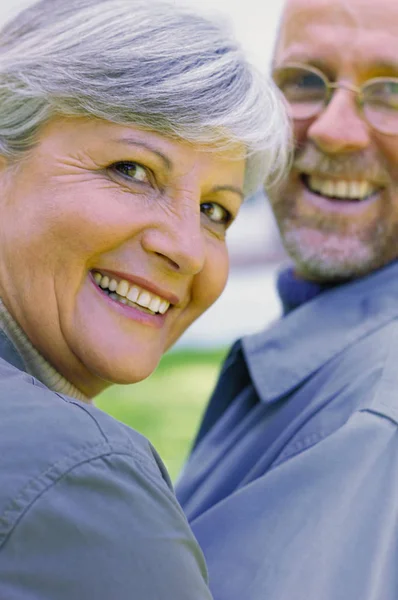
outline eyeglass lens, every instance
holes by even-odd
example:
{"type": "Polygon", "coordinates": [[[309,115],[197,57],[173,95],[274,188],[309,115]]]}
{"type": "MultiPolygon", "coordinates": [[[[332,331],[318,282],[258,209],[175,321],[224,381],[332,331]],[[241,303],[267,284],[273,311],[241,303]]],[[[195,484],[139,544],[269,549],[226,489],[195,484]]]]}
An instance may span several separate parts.
{"type": "MultiPolygon", "coordinates": [[[[329,90],[327,80],[317,73],[305,68],[288,66],[275,71],[274,77],[275,81],[287,100],[290,114],[293,119],[309,119],[322,111],[329,99],[329,90]]],[[[389,134],[398,134],[398,79],[386,78],[380,78],[365,84],[362,89],[362,108],[364,116],[371,126],[381,132],[389,134]]]]}

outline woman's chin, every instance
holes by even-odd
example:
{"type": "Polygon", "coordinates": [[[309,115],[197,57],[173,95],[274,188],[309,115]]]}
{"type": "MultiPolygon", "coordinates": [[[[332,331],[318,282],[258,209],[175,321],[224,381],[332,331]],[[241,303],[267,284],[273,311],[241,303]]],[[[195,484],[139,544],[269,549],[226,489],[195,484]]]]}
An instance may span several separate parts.
{"type": "MultiPolygon", "coordinates": [[[[64,328],[66,342],[70,352],[78,359],[81,367],[79,375],[80,383],[78,387],[93,390],[95,395],[111,384],[131,384],[139,382],[148,377],[156,368],[165,350],[166,343],[164,331],[147,327],[143,325],[118,318],[106,312],[100,312],[95,305],[90,304],[91,310],[89,314],[83,310],[75,313],[77,317],[64,328]]],[[[69,376],[76,376],[76,369],[73,369],[69,376]]]]}
{"type": "Polygon", "coordinates": [[[99,344],[87,344],[87,340],[79,340],[79,343],[73,349],[75,355],[79,360],[80,366],[79,370],[74,369],[69,373],[64,373],[83,393],[92,398],[99,394],[112,384],[119,384],[124,385],[138,383],[151,375],[158,365],[163,353],[163,349],[150,347],[136,347],[117,348],[110,346],[103,346],[99,344]]]}
{"type": "Polygon", "coordinates": [[[116,361],[112,360],[100,361],[97,360],[91,364],[85,364],[86,369],[104,384],[104,387],[114,384],[126,385],[140,382],[150,376],[158,365],[161,357],[159,354],[156,358],[153,356],[146,358],[143,356],[137,357],[135,360],[130,357],[124,361],[120,360],[116,361]]]}
{"type": "Polygon", "coordinates": [[[133,368],[128,368],[124,369],[119,367],[116,369],[109,370],[105,369],[99,374],[102,380],[106,382],[109,385],[115,384],[126,385],[138,383],[144,380],[154,372],[159,363],[159,360],[154,364],[144,365],[139,368],[135,364],[133,368]]]}

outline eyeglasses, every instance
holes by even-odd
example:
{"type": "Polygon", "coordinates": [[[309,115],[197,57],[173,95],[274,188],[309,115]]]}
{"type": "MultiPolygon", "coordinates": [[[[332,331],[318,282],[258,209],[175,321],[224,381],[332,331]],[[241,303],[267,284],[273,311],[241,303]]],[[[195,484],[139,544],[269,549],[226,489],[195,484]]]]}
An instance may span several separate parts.
{"type": "Polygon", "coordinates": [[[332,83],[320,70],[297,63],[290,63],[274,70],[273,79],[283,94],[287,101],[291,117],[296,120],[303,120],[312,118],[319,114],[327,105],[336,89],[342,88],[354,93],[358,107],[367,123],[374,129],[381,133],[389,135],[398,135],[398,78],[390,77],[380,77],[371,79],[359,88],[349,83],[341,82],[332,83]]]}

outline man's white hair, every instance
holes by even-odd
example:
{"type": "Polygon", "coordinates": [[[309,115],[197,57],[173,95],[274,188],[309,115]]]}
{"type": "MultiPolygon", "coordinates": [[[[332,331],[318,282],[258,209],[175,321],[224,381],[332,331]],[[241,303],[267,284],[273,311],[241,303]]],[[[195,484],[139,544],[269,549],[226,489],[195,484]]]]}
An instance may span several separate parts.
{"type": "Polygon", "coordinates": [[[221,150],[236,144],[243,145],[247,159],[246,193],[251,193],[265,181],[275,178],[284,170],[289,154],[290,127],[277,89],[250,65],[225,23],[205,17],[186,7],[157,0],[41,0],[21,12],[0,30],[0,153],[13,159],[34,145],[40,127],[55,115],[73,116],[90,115],[123,124],[133,124],[194,143],[205,144],[221,150]]]}

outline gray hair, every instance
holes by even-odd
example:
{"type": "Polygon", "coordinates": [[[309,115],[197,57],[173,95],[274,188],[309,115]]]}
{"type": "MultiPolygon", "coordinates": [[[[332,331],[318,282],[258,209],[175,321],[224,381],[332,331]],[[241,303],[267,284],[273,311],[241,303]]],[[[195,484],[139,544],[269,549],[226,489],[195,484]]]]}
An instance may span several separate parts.
{"type": "Polygon", "coordinates": [[[243,145],[247,160],[246,193],[252,193],[265,181],[271,182],[284,172],[290,153],[290,129],[278,90],[249,64],[241,49],[225,24],[198,14],[187,7],[158,0],[41,0],[21,12],[0,30],[0,153],[12,159],[34,146],[40,127],[56,115],[71,116],[90,115],[121,124],[135,124],[171,137],[209,146],[219,150],[238,144],[243,145]]]}

